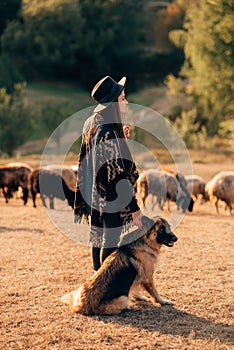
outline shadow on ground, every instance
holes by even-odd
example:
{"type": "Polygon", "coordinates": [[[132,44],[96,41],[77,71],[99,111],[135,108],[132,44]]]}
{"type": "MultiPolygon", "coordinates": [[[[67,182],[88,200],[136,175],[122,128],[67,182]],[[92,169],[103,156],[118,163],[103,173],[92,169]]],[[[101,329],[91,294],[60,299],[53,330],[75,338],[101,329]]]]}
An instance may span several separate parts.
{"type": "Polygon", "coordinates": [[[141,310],[135,310],[127,311],[119,315],[113,316],[99,316],[98,318],[107,323],[109,322],[127,325],[149,331],[158,331],[163,334],[179,335],[187,338],[192,332],[194,339],[217,339],[225,343],[234,344],[234,330],[230,325],[222,323],[216,323],[212,321],[174,308],[170,306],[159,307],[153,306],[149,306],[141,310]]]}
{"type": "Polygon", "coordinates": [[[5,226],[0,226],[0,232],[17,232],[21,231],[24,232],[32,232],[41,233],[39,234],[44,233],[44,230],[40,229],[31,228],[25,227],[14,228],[5,226]]]}

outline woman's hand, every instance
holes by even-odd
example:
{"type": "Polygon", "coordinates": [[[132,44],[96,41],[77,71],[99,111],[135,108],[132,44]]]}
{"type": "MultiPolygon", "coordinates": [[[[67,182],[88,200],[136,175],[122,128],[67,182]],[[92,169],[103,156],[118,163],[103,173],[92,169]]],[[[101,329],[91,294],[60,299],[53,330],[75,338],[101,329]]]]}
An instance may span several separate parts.
{"type": "Polygon", "coordinates": [[[142,213],[140,209],[139,211],[133,212],[132,215],[134,225],[136,225],[140,230],[143,226],[142,225],[142,213]]]}

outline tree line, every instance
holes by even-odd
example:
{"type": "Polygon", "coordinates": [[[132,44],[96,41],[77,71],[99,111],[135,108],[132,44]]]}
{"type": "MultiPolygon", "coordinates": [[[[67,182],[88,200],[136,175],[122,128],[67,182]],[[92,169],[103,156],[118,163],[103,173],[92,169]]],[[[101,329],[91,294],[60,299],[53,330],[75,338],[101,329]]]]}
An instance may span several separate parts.
{"type": "MultiPolygon", "coordinates": [[[[169,91],[179,102],[168,116],[183,131],[184,122],[189,121],[183,135],[186,140],[193,133],[205,132],[209,136],[218,135],[222,120],[231,117],[233,112],[231,100],[233,93],[233,32],[234,14],[232,0],[173,0],[169,1],[145,0],[21,0],[10,0],[0,3],[0,26],[1,44],[0,67],[0,85],[3,95],[11,96],[11,105],[14,105],[15,83],[23,85],[23,81],[42,79],[67,80],[74,80],[88,89],[103,75],[110,74],[117,78],[126,74],[129,78],[129,89],[138,89],[145,85],[166,81],[169,91]]],[[[5,113],[6,103],[0,102],[0,115],[5,113]]],[[[0,152],[10,152],[1,142],[0,152]]],[[[21,111],[26,116],[21,107],[21,111]]],[[[19,142],[23,140],[23,135],[19,142]]]]}
{"type": "MultiPolygon", "coordinates": [[[[170,45],[169,49],[157,53],[156,39],[151,37],[149,41],[148,34],[152,32],[153,23],[149,26],[148,21],[152,11],[149,6],[150,0],[107,0],[103,1],[97,0],[22,0],[20,8],[14,19],[9,21],[2,34],[1,41],[1,51],[9,56],[26,78],[38,78],[49,77],[53,79],[74,79],[88,88],[102,75],[111,73],[117,77],[122,74],[128,75],[132,88],[140,85],[140,80],[146,80],[147,75],[151,74],[151,81],[160,79],[170,72],[178,70],[182,62],[181,51],[170,45]]],[[[160,23],[166,32],[173,26],[181,27],[180,15],[169,13],[169,23],[160,23]],[[174,17],[179,17],[176,21],[174,17]]],[[[164,32],[164,41],[166,46],[169,41],[164,32]]],[[[158,11],[154,10],[155,17],[158,11]]]]}
{"type": "Polygon", "coordinates": [[[198,132],[203,129],[208,136],[214,136],[220,133],[221,123],[226,119],[233,119],[234,107],[233,101],[234,91],[234,48],[233,44],[234,34],[234,7],[233,0],[201,0],[193,2],[189,7],[184,21],[183,28],[179,30],[174,30],[170,32],[170,38],[177,46],[183,49],[185,56],[185,60],[178,77],[168,76],[168,85],[172,95],[185,97],[187,106],[183,111],[185,119],[190,113],[190,125],[198,132]]]}

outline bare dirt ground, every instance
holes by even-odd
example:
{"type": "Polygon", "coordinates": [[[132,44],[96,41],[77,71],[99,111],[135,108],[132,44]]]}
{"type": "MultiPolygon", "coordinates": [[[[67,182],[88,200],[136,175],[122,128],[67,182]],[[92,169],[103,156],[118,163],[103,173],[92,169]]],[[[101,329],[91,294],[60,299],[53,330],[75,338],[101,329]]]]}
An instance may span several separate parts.
{"type": "MultiPolygon", "coordinates": [[[[92,275],[92,271],[89,247],[78,244],[67,237],[55,227],[38,199],[38,208],[33,208],[31,200],[24,208],[21,201],[13,198],[7,205],[1,196],[0,201],[0,231],[1,243],[0,247],[1,277],[0,288],[1,326],[0,349],[66,350],[91,349],[148,349],[181,349],[202,349],[206,350],[221,349],[234,349],[233,306],[233,275],[234,253],[233,245],[234,217],[228,214],[222,205],[218,216],[209,203],[201,205],[195,204],[194,212],[187,214],[175,231],[178,241],[172,249],[163,246],[155,279],[159,293],[174,302],[174,306],[160,306],[142,302],[135,304],[133,310],[124,312],[117,316],[98,316],[90,317],[72,314],[67,307],[59,302],[59,297],[76,287],[92,275]]],[[[225,165],[216,162],[212,164],[195,164],[195,173],[208,178],[219,170],[234,170],[234,164],[230,162],[225,165]]],[[[166,211],[162,214],[167,218],[171,215],[166,211]]],[[[55,207],[60,207],[57,201],[55,207]]]]}

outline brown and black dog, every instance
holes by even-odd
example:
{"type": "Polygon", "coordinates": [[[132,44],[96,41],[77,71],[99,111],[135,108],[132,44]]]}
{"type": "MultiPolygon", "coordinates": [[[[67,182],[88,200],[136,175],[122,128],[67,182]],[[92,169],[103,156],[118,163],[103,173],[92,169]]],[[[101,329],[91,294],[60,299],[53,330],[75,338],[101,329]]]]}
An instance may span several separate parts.
{"type": "Polygon", "coordinates": [[[128,244],[123,244],[108,257],[96,274],[91,277],[89,281],[79,288],[63,296],[60,300],[65,303],[70,305],[72,311],[81,313],[86,315],[109,314],[116,314],[125,309],[130,309],[130,305],[131,295],[143,287],[148,293],[154,303],[158,302],[162,305],[168,304],[172,304],[171,301],[163,299],[159,296],[155,286],[153,277],[160,249],[163,244],[171,248],[178,238],[171,231],[169,224],[165,219],[158,217],[153,220],[143,215],[142,222],[146,232],[144,233],[139,230],[134,231],[137,239],[128,244]]]}

